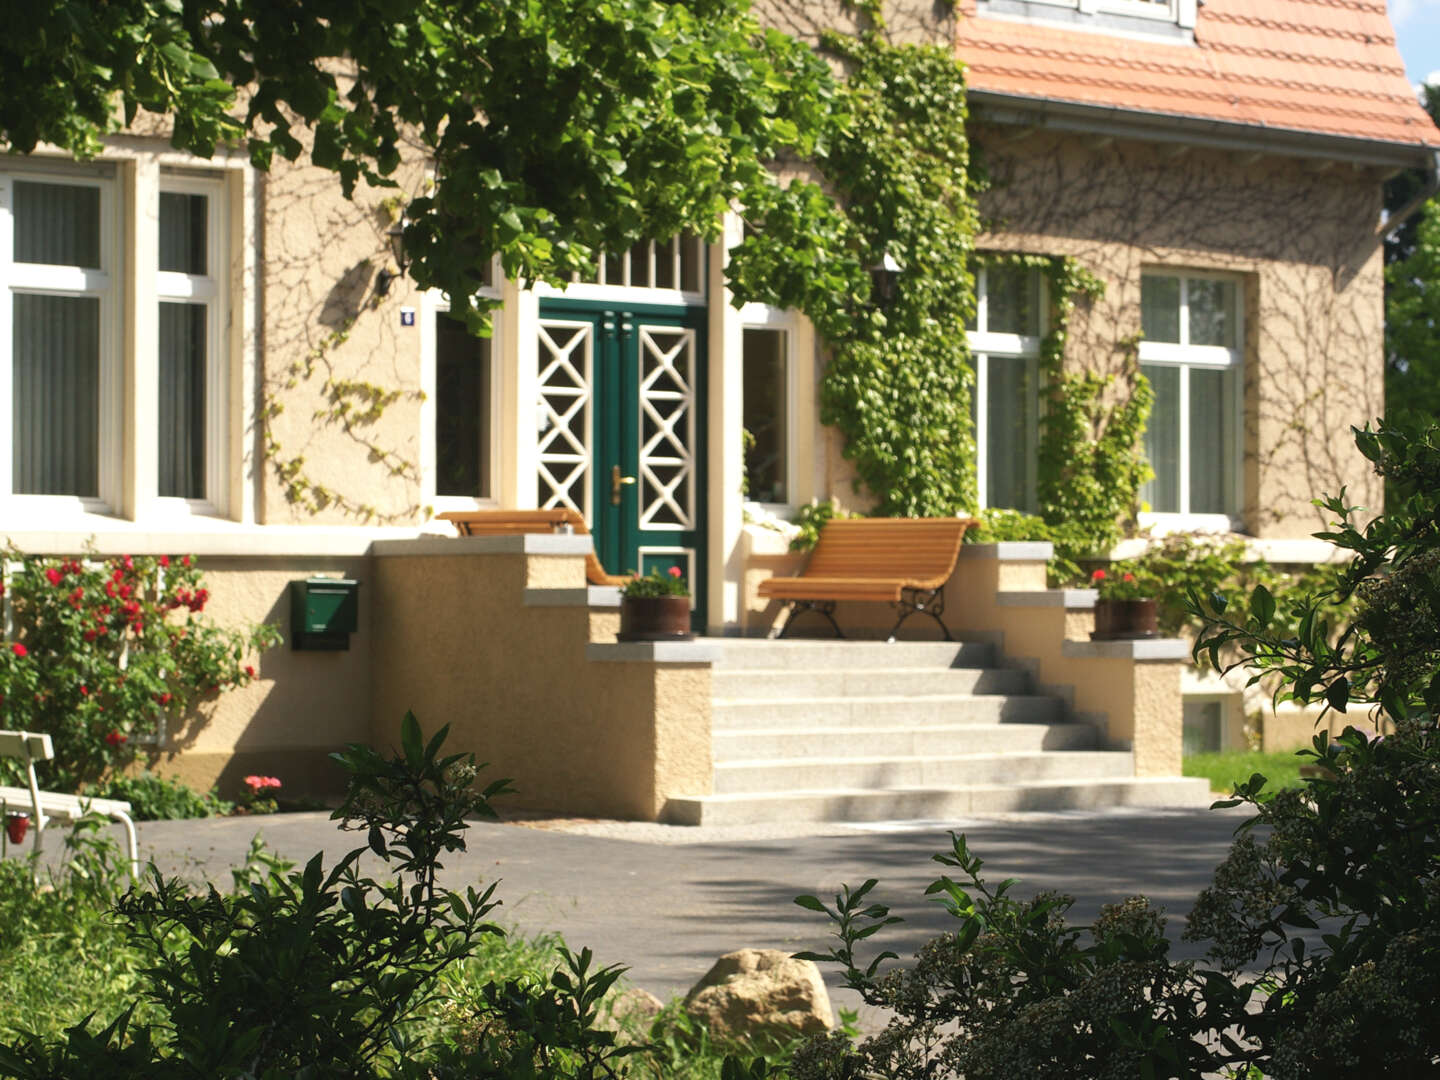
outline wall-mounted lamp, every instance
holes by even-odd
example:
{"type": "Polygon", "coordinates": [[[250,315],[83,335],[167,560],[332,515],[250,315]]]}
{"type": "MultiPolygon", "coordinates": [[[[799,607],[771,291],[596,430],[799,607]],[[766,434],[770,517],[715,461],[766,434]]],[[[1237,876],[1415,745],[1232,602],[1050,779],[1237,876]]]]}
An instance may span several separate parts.
{"type": "Polygon", "coordinates": [[[391,255],[399,272],[392,272],[388,265],[380,270],[376,276],[375,287],[375,294],[380,297],[387,296],[393,282],[399,277],[403,277],[407,266],[404,244],[404,221],[393,224],[387,231],[387,238],[391,255]]]}
{"type": "Polygon", "coordinates": [[[872,283],[872,295],[879,306],[888,307],[894,300],[897,294],[898,280],[903,268],[886,249],[877,264],[868,268],[872,283]]]}

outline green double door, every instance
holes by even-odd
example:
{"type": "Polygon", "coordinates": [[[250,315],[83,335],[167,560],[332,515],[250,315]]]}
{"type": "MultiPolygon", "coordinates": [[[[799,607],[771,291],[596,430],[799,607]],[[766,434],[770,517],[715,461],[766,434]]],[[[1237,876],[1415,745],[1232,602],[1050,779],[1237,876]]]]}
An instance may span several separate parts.
{"type": "Polygon", "coordinates": [[[696,625],[703,627],[705,485],[703,403],[705,375],[705,309],[631,304],[625,307],[590,301],[554,301],[541,304],[538,340],[538,506],[571,506],[586,515],[602,565],[613,575],[678,567],[692,587],[696,625]]]}

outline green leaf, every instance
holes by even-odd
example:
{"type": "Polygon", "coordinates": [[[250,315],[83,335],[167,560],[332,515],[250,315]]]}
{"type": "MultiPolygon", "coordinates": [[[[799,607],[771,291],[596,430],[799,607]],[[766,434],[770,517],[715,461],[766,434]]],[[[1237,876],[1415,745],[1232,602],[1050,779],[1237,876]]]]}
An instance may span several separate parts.
{"type": "Polygon", "coordinates": [[[418,721],[412,712],[407,711],[401,723],[401,742],[407,765],[414,769],[420,766],[424,758],[424,745],[421,731],[418,721]]]}
{"type": "Polygon", "coordinates": [[[1256,586],[1251,595],[1250,602],[1250,612],[1262,629],[1268,626],[1273,618],[1276,608],[1275,600],[1269,590],[1262,584],[1256,586]]]}
{"type": "Polygon", "coordinates": [[[1348,678],[1341,676],[1328,685],[1325,692],[1326,699],[1330,706],[1341,713],[1345,713],[1350,694],[1350,684],[1348,678]]]}

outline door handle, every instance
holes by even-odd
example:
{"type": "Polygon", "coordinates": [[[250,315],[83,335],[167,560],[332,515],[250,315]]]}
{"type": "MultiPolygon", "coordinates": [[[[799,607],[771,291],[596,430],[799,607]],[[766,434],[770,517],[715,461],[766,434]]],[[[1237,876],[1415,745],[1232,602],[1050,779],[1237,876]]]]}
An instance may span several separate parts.
{"type": "Polygon", "coordinates": [[[621,498],[622,486],[636,484],[636,477],[622,475],[621,467],[617,464],[612,467],[611,479],[612,483],[612,504],[616,506],[621,505],[621,498]]]}

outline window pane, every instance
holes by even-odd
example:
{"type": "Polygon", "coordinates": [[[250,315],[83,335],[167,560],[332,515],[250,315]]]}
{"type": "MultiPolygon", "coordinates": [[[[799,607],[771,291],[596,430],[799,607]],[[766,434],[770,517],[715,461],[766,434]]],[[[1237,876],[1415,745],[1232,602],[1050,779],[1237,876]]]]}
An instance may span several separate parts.
{"type": "Polygon", "coordinates": [[[988,356],[986,360],[987,372],[986,502],[987,506],[1034,511],[1034,482],[1036,374],[1033,359],[988,356]]]}
{"type": "Polygon", "coordinates": [[[162,192],[160,196],[159,223],[159,270],[204,276],[209,273],[207,258],[207,224],[208,202],[207,196],[168,192],[162,192]]]}
{"type": "Polygon", "coordinates": [[[163,302],[159,306],[159,375],[158,494],[162,496],[199,499],[205,496],[206,375],[207,308],[202,304],[163,302]]]}
{"type": "Polygon", "coordinates": [[[14,260],[20,262],[100,268],[100,191],[98,187],[18,181],[14,182],[14,260]]]}
{"type": "Polygon", "coordinates": [[[1187,281],[1187,300],[1189,315],[1189,344],[1236,348],[1235,332],[1236,282],[1193,278],[1187,281]]]}
{"type": "Polygon", "coordinates": [[[782,503],[787,501],[788,400],[787,395],[787,334],[784,330],[744,329],[743,335],[743,424],[748,436],[745,447],[745,476],[747,497],[759,502],[782,503]]]}
{"type": "Polygon", "coordinates": [[[436,495],[490,498],[490,449],[491,385],[490,340],[469,335],[464,322],[439,313],[436,317],[436,427],[435,431],[436,495]]]}
{"type": "Polygon", "coordinates": [[[987,314],[986,331],[993,333],[1005,333],[1035,336],[1039,335],[1039,274],[1028,267],[1012,265],[998,265],[986,267],[987,289],[987,314]]]}
{"type": "Polygon", "coordinates": [[[1222,749],[1222,702],[1213,700],[1183,703],[1182,752],[1187,755],[1192,754],[1217,752],[1222,749]]]}
{"type": "Polygon", "coordinates": [[[97,497],[98,489],[100,299],[16,293],[13,310],[13,492],[25,494],[52,494],[97,497]]]}
{"type": "Polygon", "coordinates": [[[1142,328],[1145,339],[1158,342],[1180,343],[1180,281],[1179,277],[1148,275],[1142,275],[1142,328]]]}
{"type": "Polygon", "coordinates": [[[1142,365],[1142,373],[1149,379],[1155,394],[1155,400],[1145,434],[1145,451],[1156,476],[1142,489],[1141,498],[1155,512],[1179,512],[1179,391],[1181,370],[1176,367],[1156,365],[1142,365]]]}
{"type": "Polygon", "coordinates": [[[1233,375],[1228,371],[1192,368],[1189,373],[1189,437],[1190,513],[1227,513],[1232,509],[1230,496],[1234,466],[1229,449],[1234,443],[1231,388],[1233,375]]]}

